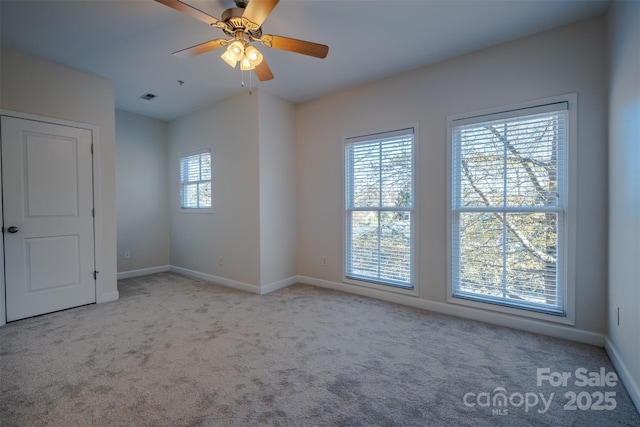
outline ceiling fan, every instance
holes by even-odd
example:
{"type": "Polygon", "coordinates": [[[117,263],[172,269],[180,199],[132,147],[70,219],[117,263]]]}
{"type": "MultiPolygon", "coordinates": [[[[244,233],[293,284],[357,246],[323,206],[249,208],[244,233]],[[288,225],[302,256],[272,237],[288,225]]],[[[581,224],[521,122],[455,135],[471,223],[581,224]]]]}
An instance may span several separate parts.
{"type": "Polygon", "coordinates": [[[262,54],[250,43],[259,42],[268,47],[325,59],[328,53],[328,46],[281,36],[267,34],[263,34],[261,26],[280,0],[235,0],[236,7],[225,10],[222,15],[222,19],[218,19],[179,0],[154,0],[158,2],[222,30],[230,38],[219,38],[172,53],[178,57],[190,57],[223,47],[228,47],[220,57],[233,68],[239,63],[242,70],[254,70],[259,80],[264,81],[273,79],[273,75],[262,54]]]}

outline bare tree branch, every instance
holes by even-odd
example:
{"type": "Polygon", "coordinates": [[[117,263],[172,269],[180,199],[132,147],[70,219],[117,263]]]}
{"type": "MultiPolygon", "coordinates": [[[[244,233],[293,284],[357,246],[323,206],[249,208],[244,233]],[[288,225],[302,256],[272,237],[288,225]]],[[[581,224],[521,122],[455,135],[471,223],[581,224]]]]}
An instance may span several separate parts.
{"type": "MultiPolygon", "coordinates": [[[[486,128],[493,133],[495,137],[499,139],[508,149],[520,162],[527,173],[530,181],[540,196],[545,197],[547,193],[544,188],[539,182],[530,164],[535,163],[530,159],[525,157],[493,126],[487,126],[486,128]]],[[[539,142],[540,138],[535,139],[539,142]]],[[[541,135],[545,133],[542,131],[541,135]]]]}
{"type": "MultiPolygon", "coordinates": [[[[504,223],[507,227],[507,229],[513,233],[521,244],[535,257],[542,261],[542,262],[556,264],[556,258],[537,249],[534,244],[530,242],[524,234],[513,224],[507,220],[506,215],[503,217],[497,212],[493,212],[493,214],[499,221],[504,223]]],[[[491,206],[488,199],[484,193],[476,184],[473,179],[466,160],[462,160],[462,164],[465,175],[474,190],[488,207],[491,206]]]]}

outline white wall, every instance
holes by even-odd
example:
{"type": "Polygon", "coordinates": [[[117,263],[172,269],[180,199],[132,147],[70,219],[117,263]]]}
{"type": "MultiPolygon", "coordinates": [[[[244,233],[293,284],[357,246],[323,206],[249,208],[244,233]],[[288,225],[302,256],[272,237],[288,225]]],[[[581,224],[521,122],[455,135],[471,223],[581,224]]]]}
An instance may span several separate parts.
{"type": "Polygon", "coordinates": [[[169,127],[169,164],[170,256],[172,266],[259,287],[260,279],[260,220],[258,124],[258,98],[245,93],[170,122],[169,127]],[[179,166],[180,153],[208,146],[212,148],[212,179],[213,213],[180,213],[179,166]],[[219,257],[224,259],[220,266],[219,257]]]}
{"type": "Polygon", "coordinates": [[[173,121],[169,125],[169,187],[171,265],[175,270],[255,292],[264,293],[295,282],[296,270],[295,134],[293,105],[275,95],[255,89],[251,96],[247,92],[173,121]],[[179,153],[207,147],[212,147],[213,193],[213,213],[183,213],[179,207],[179,153]]]}
{"type": "MultiPolygon", "coordinates": [[[[337,284],[342,281],[342,136],[361,133],[419,122],[419,146],[417,200],[419,217],[418,248],[419,299],[446,307],[447,264],[446,243],[447,142],[446,137],[447,116],[574,92],[578,92],[578,199],[576,297],[576,323],[574,328],[561,326],[554,329],[587,331],[596,342],[606,330],[607,222],[606,127],[606,38],[604,18],[599,17],[470,54],[397,76],[342,92],[299,106],[297,111],[298,229],[298,275],[315,279],[314,283],[337,284]],[[322,256],[327,256],[328,266],[321,266],[322,256]]],[[[516,319],[503,316],[493,318],[466,309],[463,314],[516,326],[516,319]]],[[[550,333],[542,322],[533,323],[532,329],[550,333]]],[[[362,292],[351,285],[342,285],[346,289],[362,292]]]]}
{"type": "Polygon", "coordinates": [[[118,273],[152,269],[169,266],[169,249],[168,160],[167,134],[168,126],[166,122],[123,111],[116,110],[115,120],[116,138],[116,192],[117,214],[117,261],[118,273]],[[124,250],[130,251],[131,259],[124,259],[124,250]]]}
{"type": "Polygon", "coordinates": [[[0,108],[98,126],[99,138],[96,142],[100,160],[99,170],[101,181],[100,199],[96,201],[101,221],[100,235],[102,244],[97,250],[100,274],[97,301],[102,302],[118,298],[116,273],[115,154],[114,95],[112,82],[104,78],[69,68],[37,58],[8,50],[1,50],[0,55],[0,108]]]}
{"type": "Polygon", "coordinates": [[[618,369],[637,407],[640,407],[640,171],[640,2],[613,1],[609,13],[610,88],[609,107],[609,323],[607,349],[618,369]]]}
{"type": "Polygon", "coordinates": [[[296,197],[295,136],[295,112],[292,104],[265,91],[259,91],[259,122],[260,206],[261,286],[287,279],[296,275],[296,197]]]}

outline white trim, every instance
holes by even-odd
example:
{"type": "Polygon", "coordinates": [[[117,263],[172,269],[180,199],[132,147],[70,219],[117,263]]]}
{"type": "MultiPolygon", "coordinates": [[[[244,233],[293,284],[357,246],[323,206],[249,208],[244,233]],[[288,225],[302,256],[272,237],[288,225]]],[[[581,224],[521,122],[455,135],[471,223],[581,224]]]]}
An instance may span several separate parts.
{"type": "MultiPolygon", "coordinates": [[[[0,237],[0,326],[6,325],[6,317],[5,286],[4,258],[4,231],[0,237]]],[[[2,144],[0,139],[0,225],[4,226],[2,196],[2,148],[1,150],[2,144]]]]}
{"type": "Polygon", "coordinates": [[[634,379],[626,364],[612,341],[610,340],[608,336],[605,336],[604,347],[608,355],[617,371],[619,376],[624,384],[637,410],[640,412],[640,385],[634,379]]]}
{"type": "Polygon", "coordinates": [[[274,282],[264,285],[260,287],[260,295],[265,295],[275,291],[292,285],[299,282],[297,276],[291,276],[291,277],[274,282]]]}
{"type": "Polygon", "coordinates": [[[578,206],[577,202],[578,184],[578,176],[577,172],[578,168],[578,116],[577,112],[578,106],[578,97],[577,93],[572,93],[564,96],[569,103],[568,117],[569,115],[568,140],[567,180],[566,187],[568,192],[566,201],[567,205],[566,217],[564,223],[566,239],[564,243],[565,251],[565,263],[564,263],[566,283],[565,292],[566,314],[568,319],[575,323],[576,303],[576,293],[577,291],[576,280],[577,227],[577,214],[578,206]]]}
{"type": "Polygon", "coordinates": [[[304,276],[298,276],[298,282],[315,286],[337,290],[430,311],[481,322],[573,341],[602,347],[604,343],[604,335],[563,325],[541,321],[520,316],[514,316],[486,310],[426,300],[415,297],[357,286],[304,276]]]}
{"type": "Polygon", "coordinates": [[[518,316],[569,325],[575,325],[576,263],[575,259],[577,236],[576,214],[577,208],[577,106],[577,92],[499,107],[453,115],[447,117],[447,172],[446,176],[447,194],[447,212],[446,219],[447,241],[447,303],[456,304],[518,316]],[[564,302],[565,316],[557,316],[519,308],[463,299],[453,296],[452,266],[453,262],[452,251],[452,196],[453,190],[452,171],[453,152],[452,133],[453,127],[470,118],[474,119],[497,114],[508,116],[515,111],[517,116],[523,110],[538,107],[544,110],[560,103],[566,103],[568,116],[567,139],[567,185],[568,195],[566,200],[565,217],[564,225],[565,229],[563,247],[564,251],[563,255],[564,261],[561,274],[564,282],[564,302]]]}
{"type": "Polygon", "coordinates": [[[260,287],[258,286],[217,276],[188,269],[171,265],[170,267],[170,271],[175,273],[208,281],[221,285],[251,293],[260,294],[260,287]]]}
{"type": "Polygon", "coordinates": [[[411,125],[406,126],[390,127],[393,130],[380,130],[363,134],[353,134],[353,135],[344,137],[344,143],[347,144],[365,142],[375,139],[383,138],[384,139],[389,138],[400,137],[406,135],[410,129],[415,134],[415,126],[411,125]]]}
{"type": "Polygon", "coordinates": [[[94,248],[95,270],[99,272],[96,277],[96,303],[104,303],[119,299],[119,294],[116,286],[116,290],[108,293],[104,291],[104,285],[103,278],[104,274],[99,274],[102,270],[102,205],[101,207],[102,197],[101,191],[102,185],[102,177],[100,169],[100,144],[99,131],[97,127],[91,126],[93,141],[93,174],[94,192],[93,196],[94,208],[94,248]]]}
{"type": "Polygon", "coordinates": [[[369,282],[365,280],[361,280],[350,278],[345,275],[343,278],[343,282],[346,284],[377,290],[385,292],[391,292],[403,295],[418,296],[418,292],[417,287],[414,283],[414,288],[405,288],[401,286],[397,286],[380,283],[373,282],[369,282]]]}
{"type": "Polygon", "coordinates": [[[92,130],[98,127],[96,126],[85,123],[77,122],[65,119],[51,117],[28,113],[21,112],[13,110],[0,109],[0,115],[10,117],[21,119],[41,122],[79,128],[84,129],[92,130]]]}
{"type": "Polygon", "coordinates": [[[520,104],[516,104],[514,107],[496,108],[481,111],[477,113],[464,114],[456,115],[452,121],[458,126],[477,123],[480,121],[488,121],[501,120],[519,117],[525,113],[529,115],[552,112],[560,110],[566,110],[570,109],[569,102],[561,97],[556,97],[545,103],[545,99],[540,102],[528,102],[520,104]]]}
{"type": "Polygon", "coordinates": [[[183,214],[210,214],[214,213],[212,208],[184,208],[180,207],[180,213],[183,214]]]}
{"type": "Polygon", "coordinates": [[[179,157],[182,158],[192,156],[196,156],[196,155],[208,153],[211,154],[212,150],[212,146],[206,146],[201,148],[192,150],[183,151],[179,153],[179,157]]]}
{"type": "Polygon", "coordinates": [[[447,117],[447,120],[458,121],[468,118],[486,116],[507,113],[508,118],[508,112],[542,106],[544,112],[544,106],[548,104],[556,104],[564,102],[568,102],[569,104],[568,109],[574,108],[573,104],[577,98],[577,92],[553,96],[545,98],[506,105],[468,112],[451,115],[447,117]]]}
{"type": "Polygon", "coordinates": [[[118,300],[119,298],[119,293],[118,291],[114,291],[112,292],[104,293],[98,303],[103,304],[101,303],[106,303],[118,300]]]}
{"type": "MultiPolygon", "coordinates": [[[[207,146],[202,148],[179,153],[179,177],[180,181],[179,185],[180,191],[180,213],[193,214],[210,214],[214,213],[213,208],[214,204],[213,187],[213,151],[212,146],[207,146]],[[182,181],[182,162],[184,158],[204,154],[209,153],[210,159],[211,175],[209,181],[211,189],[211,207],[185,208],[183,205],[183,199],[182,195],[184,183],[182,181]]],[[[198,204],[200,201],[198,197],[198,204]]]]}
{"type": "Polygon", "coordinates": [[[117,280],[121,280],[131,278],[153,274],[165,272],[170,272],[170,265],[162,265],[164,266],[159,266],[147,268],[126,271],[117,273],[117,280]]]}
{"type": "Polygon", "coordinates": [[[575,324],[574,320],[562,315],[557,315],[511,306],[505,306],[501,305],[497,302],[487,302],[477,299],[466,299],[463,297],[454,297],[448,294],[448,303],[475,308],[483,310],[489,310],[512,315],[547,321],[562,324],[571,325],[575,324]]]}
{"type": "MultiPolygon", "coordinates": [[[[246,283],[218,276],[170,265],[166,271],[170,271],[175,273],[208,281],[217,284],[236,289],[260,295],[264,295],[289,286],[298,282],[298,276],[293,276],[261,286],[246,283]]],[[[165,267],[156,267],[160,269],[165,267]]]]}

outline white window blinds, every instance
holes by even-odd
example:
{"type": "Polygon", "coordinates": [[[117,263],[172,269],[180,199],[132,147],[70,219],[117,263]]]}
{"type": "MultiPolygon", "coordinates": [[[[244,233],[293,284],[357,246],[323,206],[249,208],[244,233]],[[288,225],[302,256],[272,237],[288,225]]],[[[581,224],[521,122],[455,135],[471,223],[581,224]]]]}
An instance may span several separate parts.
{"type": "Polygon", "coordinates": [[[408,288],[412,288],[413,202],[413,156],[414,132],[412,128],[391,132],[346,139],[346,186],[345,190],[346,222],[346,257],[345,262],[347,278],[408,288]]]}
{"type": "Polygon", "coordinates": [[[453,122],[452,135],[453,158],[452,177],[452,296],[555,314],[564,315],[564,303],[566,288],[563,280],[565,229],[564,225],[567,194],[567,103],[563,102],[488,116],[473,117],[453,122]]]}
{"type": "Polygon", "coordinates": [[[199,151],[187,153],[182,155],[180,164],[181,188],[181,207],[184,209],[208,209],[212,207],[211,196],[211,183],[212,179],[211,158],[211,150],[207,148],[199,151]]]}

